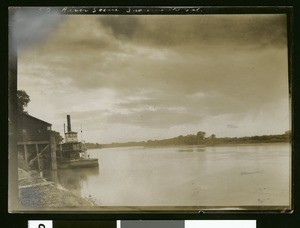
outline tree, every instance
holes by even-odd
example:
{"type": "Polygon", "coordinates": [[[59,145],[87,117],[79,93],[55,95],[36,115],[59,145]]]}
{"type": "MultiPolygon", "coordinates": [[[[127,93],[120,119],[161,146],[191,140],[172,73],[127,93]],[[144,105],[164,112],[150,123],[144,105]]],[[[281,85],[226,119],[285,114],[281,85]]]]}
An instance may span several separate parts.
{"type": "Polygon", "coordinates": [[[18,112],[19,114],[23,113],[27,113],[27,111],[25,111],[25,106],[26,108],[29,102],[30,102],[30,98],[28,94],[23,90],[18,90],[17,93],[17,106],[18,112]]]}
{"type": "Polygon", "coordinates": [[[206,133],[201,131],[199,131],[198,133],[197,131],[197,136],[198,140],[204,140],[206,133]]]}
{"type": "Polygon", "coordinates": [[[200,142],[204,141],[206,133],[201,131],[197,132],[197,136],[196,134],[198,140],[198,144],[200,144],[200,142]]]}

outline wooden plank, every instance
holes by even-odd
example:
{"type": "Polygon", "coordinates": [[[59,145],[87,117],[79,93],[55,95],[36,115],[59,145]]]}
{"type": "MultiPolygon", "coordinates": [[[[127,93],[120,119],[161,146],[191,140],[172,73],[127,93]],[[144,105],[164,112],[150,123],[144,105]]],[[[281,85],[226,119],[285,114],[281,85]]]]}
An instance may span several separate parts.
{"type": "MultiPolygon", "coordinates": [[[[33,162],[40,156],[36,156],[38,155],[42,155],[42,154],[45,150],[46,152],[46,150],[49,146],[49,144],[45,146],[45,147],[42,151],[42,152],[38,152],[37,155],[32,159],[31,158],[31,162],[33,162]]],[[[38,151],[37,144],[36,145],[36,150],[38,151]]]]}
{"type": "Polygon", "coordinates": [[[24,142],[18,142],[18,145],[37,145],[44,144],[48,144],[51,142],[49,141],[28,141],[24,142]]]}
{"type": "Polygon", "coordinates": [[[41,165],[40,161],[39,154],[38,144],[36,144],[36,151],[37,157],[36,155],[37,158],[38,166],[39,172],[41,169],[41,165]]]}
{"type": "Polygon", "coordinates": [[[51,166],[52,170],[57,170],[57,164],[56,149],[56,144],[55,135],[51,133],[50,136],[50,140],[51,144],[50,142],[51,158],[51,166]]]}
{"type": "Polygon", "coordinates": [[[24,149],[25,157],[26,164],[28,164],[28,156],[27,145],[24,145],[24,149]]]}
{"type": "Polygon", "coordinates": [[[27,185],[21,186],[19,186],[19,189],[29,188],[42,186],[53,185],[55,184],[52,182],[47,182],[49,181],[45,182],[42,182],[34,184],[27,185]]]}
{"type": "Polygon", "coordinates": [[[47,151],[46,150],[49,146],[49,144],[47,144],[39,154],[40,156],[43,152],[47,151]]]}

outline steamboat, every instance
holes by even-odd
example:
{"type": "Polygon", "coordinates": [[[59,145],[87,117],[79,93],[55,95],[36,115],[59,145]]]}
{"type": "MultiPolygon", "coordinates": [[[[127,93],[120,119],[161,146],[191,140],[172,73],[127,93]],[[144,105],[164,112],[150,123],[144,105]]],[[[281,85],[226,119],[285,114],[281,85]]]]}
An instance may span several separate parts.
{"type": "Polygon", "coordinates": [[[90,158],[88,154],[87,153],[87,149],[85,145],[84,141],[79,141],[77,132],[71,130],[71,119],[70,115],[67,115],[67,131],[64,132],[65,136],[65,142],[59,145],[59,149],[57,155],[57,164],[58,168],[62,169],[73,168],[78,168],[97,167],[99,166],[98,159],[96,158],[90,158]]]}

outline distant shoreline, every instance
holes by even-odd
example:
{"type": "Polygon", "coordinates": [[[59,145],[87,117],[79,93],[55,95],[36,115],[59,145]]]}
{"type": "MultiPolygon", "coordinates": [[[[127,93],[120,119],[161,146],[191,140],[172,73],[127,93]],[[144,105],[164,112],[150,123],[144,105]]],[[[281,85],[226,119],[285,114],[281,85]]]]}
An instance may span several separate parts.
{"type": "Polygon", "coordinates": [[[191,145],[197,146],[195,145],[204,146],[214,146],[221,145],[219,146],[230,145],[237,145],[237,144],[241,145],[259,143],[287,143],[291,142],[291,132],[287,130],[284,134],[274,135],[248,136],[244,137],[226,137],[218,138],[213,133],[210,137],[205,137],[205,132],[199,131],[196,135],[190,134],[185,136],[181,135],[176,137],[166,139],[156,140],[141,141],[137,142],[113,143],[108,144],[90,143],[86,143],[87,149],[102,148],[128,147],[138,146],[149,147],[175,146],[187,146],[191,145]]]}
{"type": "Polygon", "coordinates": [[[87,147],[88,150],[99,149],[113,148],[132,147],[140,147],[149,148],[176,147],[186,147],[190,146],[193,147],[197,146],[202,147],[221,147],[240,146],[262,145],[271,144],[289,144],[292,142],[288,141],[279,141],[275,142],[256,142],[238,143],[226,143],[208,144],[194,144],[186,145],[188,144],[174,145],[159,145],[155,146],[139,145],[118,145],[114,146],[106,145],[105,144],[100,147],[88,148],[87,147]]]}

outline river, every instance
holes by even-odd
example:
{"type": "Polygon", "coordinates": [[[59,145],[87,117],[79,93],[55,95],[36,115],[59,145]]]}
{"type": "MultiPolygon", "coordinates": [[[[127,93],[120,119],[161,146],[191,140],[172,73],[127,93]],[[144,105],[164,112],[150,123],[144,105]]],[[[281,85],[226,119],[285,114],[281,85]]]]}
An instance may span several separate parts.
{"type": "Polygon", "coordinates": [[[291,179],[291,152],[289,144],[279,143],[277,144],[237,145],[208,147],[192,146],[166,147],[156,148],[132,147],[97,149],[89,150],[90,157],[99,158],[99,168],[64,170],[58,170],[58,185],[82,196],[93,199],[96,204],[103,206],[220,206],[228,207],[251,206],[285,206],[290,205],[291,179]]]}

